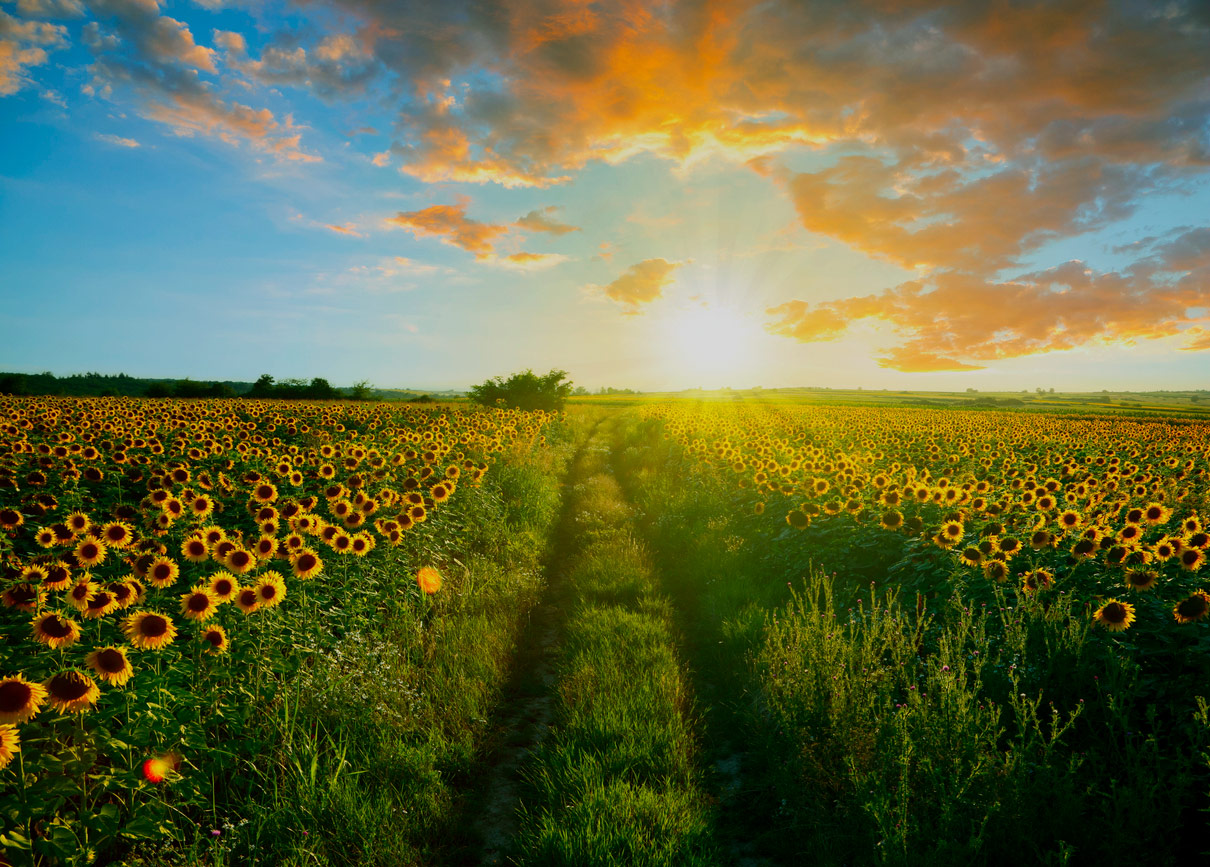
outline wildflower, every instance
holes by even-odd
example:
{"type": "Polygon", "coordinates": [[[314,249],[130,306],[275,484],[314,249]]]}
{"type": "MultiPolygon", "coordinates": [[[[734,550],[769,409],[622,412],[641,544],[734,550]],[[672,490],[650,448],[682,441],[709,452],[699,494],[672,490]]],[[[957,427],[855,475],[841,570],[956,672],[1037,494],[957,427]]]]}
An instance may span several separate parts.
{"type": "Polygon", "coordinates": [[[442,581],[440,573],[433,567],[427,566],[421,568],[417,574],[417,581],[420,588],[424,593],[430,595],[435,593],[440,589],[442,581]]]}

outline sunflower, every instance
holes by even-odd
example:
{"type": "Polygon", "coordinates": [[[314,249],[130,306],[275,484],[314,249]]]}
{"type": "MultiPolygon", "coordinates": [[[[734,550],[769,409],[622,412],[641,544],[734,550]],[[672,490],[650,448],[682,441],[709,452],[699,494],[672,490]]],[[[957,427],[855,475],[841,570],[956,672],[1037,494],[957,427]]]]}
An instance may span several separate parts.
{"type": "Polygon", "coordinates": [[[172,643],[175,638],[177,630],[175,625],[169,617],[156,612],[141,611],[128,616],[121,625],[122,630],[131,644],[140,649],[159,649],[172,643]]]}
{"type": "Polygon", "coordinates": [[[366,556],[374,549],[375,545],[374,537],[367,532],[362,531],[352,536],[352,543],[351,550],[354,555],[360,557],[366,556]]]}
{"type": "Polygon", "coordinates": [[[885,528],[892,530],[897,529],[903,525],[903,517],[902,513],[894,509],[890,509],[883,514],[880,520],[881,525],[885,528]]]}
{"type": "Polygon", "coordinates": [[[278,495],[277,489],[273,484],[266,482],[262,482],[253,489],[251,493],[252,498],[258,503],[262,504],[271,503],[277,499],[278,495]]]}
{"type": "Polygon", "coordinates": [[[181,556],[186,560],[193,563],[199,563],[203,562],[209,558],[210,552],[209,548],[203,538],[199,536],[194,536],[185,540],[181,547],[181,556]]]}
{"type": "Polygon", "coordinates": [[[122,581],[110,582],[105,588],[113,597],[118,609],[126,609],[138,599],[138,592],[132,580],[128,579],[122,581]]]}
{"type": "Polygon", "coordinates": [[[1153,589],[1156,585],[1159,577],[1158,573],[1152,570],[1134,570],[1126,571],[1125,583],[1128,588],[1139,591],[1147,591],[1153,589]]]}
{"type": "Polygon", "coordinates": [[[999,540],[998,544],[1000,552],[1008,558],[1011,558],[1020,552],[1022,548],[1021,542],[1016,537],[1005,537],[999,540]]]}
{"type": "Polygon", "coordinates": [[[291,559],[292,569],[294,576],[300,579],[310,579],[319,574],[323,569],[323,563],[318,554],[309,548],[302,548],[296,552],[291,559]]]}
{"type": "Polygon", "coordinates": [[[226,652],[229,646],[229,641],[224,628],[221,625],[215,624],[209,626],[204,629],[201,635],[201,640],[205,642],[209,645],[206,649],[206,653],[213,655],[221,654],[226,652]]]}
{"type": "Polygon", "coordinates": [[[153,560],[147,571],[146,577],[151,585],[159,589],[167,588],[176,583],[180,572],[179,565],[169,557],[160,557],[153,560]]]}
{"type": "Polygon", "coordinates": [[[1009,570],[1008,566],[1004,561],[993,559],[985,562],[982,567],[984,576],[990,580],[998,582],[1002,582],[1006,581],[1009,574],[1009,570]]]}
{"type": "Polygon", "coordinates": [[[82,612],[86,609],[89,602],[98,590],[98,585],[93,583],[88,573],[84,573],[76,579],[75,583],[69,588],[64,600],[73,607],[82,612]]]}
{"type": "Polygon", "coordinates": [[[74,534],[80,534],[85,532],[91,527],[92,523],[90,519],[85,513],[77,511],[72,513],[66,518],[64,522],[74,534]]]}
{"type": "Polygon", "coordinates": [[[1205,559],[1205,555],[1202,550],[1195,548],[1186,548],[1179,556],[1179,561],[1182,568],[1188,571],[1197,571],[1201,566],[1205,559]]]}
{"type": "Polygon", "coordinates": [[[20,511],[10,508],[0,509],[0,528],[7,529],[16,529],[24,524],[24,517],[20,511]]]}
{"type": "Polygon", "coordinates": [[[1073,557],[1080,559],[1085,559],[1093,557],[1098,549],[1097,543],[1088,538],[1081,538],[1073,547],[1071,552],[1073,557]]]}
{"type": "Polygon", "coordinates": [[[199,622],[204,622],[217,612],[219,601],[207,586],[200,585],[195,587],[190,591],[181,595],[181,613],[185,618],[199,622]]]}
{"type": "Polygon", "coordinates": [[[7,607],[26,613],[33,612],[45,602],[46,594],[41,584],[19,583],[6,588],[0,596],[0,600],[7,607]]]}
{"type": "Polygon", "coordinates": [[[210,593],[218,603],[228,602],[233,598],[238,588],[237,580],[229,573],[221,571],[211,576],[208,587],[210,593]]]}
{"type": "Polygon", "coordinates": [[[1098,624],[1110,631],[1124,631],[1129,628],[1135,619],[1134,606],[1130,604],[1111,599],[1099,608],[1093,615],[1098,624]]]}
{"type": "Polygon", "coordinates": [[[234,599],[236,604],[244,614],[251,614],[258,610],[260,606],[260,600],[256,586],[240,588],[236,593],[234,599]]]}
{"type": "Polygon", "coordinates": [[[425,594],[430,595],[435,593],[440,589],[442,581],[440,573],[434,568],[430,566],[425,566],[420,569],[417,574],[417,582],[420,588],[425,594]]]}
{"type": "Polygon", "coordinates": [[[31,625],[35,640],[52,649],[65,648],[75,643],[80,637],[80,628],[75,621],[52,612],[48,612],[34,618],[31,625]]]}
{"type": "Polygon", "coordinates": [[[20,738],[16,727],[12,725],[0,725],[0,771],[8,766],[19,750],[20,738]]]}
{"type": "Polygon", "coordinates": [[[256,558],[251,552],[239,547],[235,547],[228,554],[223,562],[227,569],[237,575],[245,574],[253,569],[257,562],[256,558]]]}
{"type": "Polygon", "coordinates": [[[207,547],[211,549],[226,539],[226,532],[220,527],[212,525],[202,528],[199,532],[207,547]]]}
{"type": "Polygon", "coordinates": [[[1171,516],[1171,510],[1165,507],[1162,503],[1152,502],[1145,507],[1143,517],[1147,524],[1154,526],[1163,524],[1167,522],[1171,516]]]}
{"type": "Polygon", "coordinates": [[[968,546],[960,553],[960,559],[964,565],[971,566],[979,566],[983,560],[983,555],[979,548],[972,546],[968,546]]]}
{"type": "Polygon", "coordinates": [[[346,553],[350,552],[352,545],[352,538],[347,534],[343,532],[339,532],[333,536],[329,543],[331,548],[338,553],[346,553]]]}
{"type": "Polygon", "coordinates": [[[47,699],[50,704],[62,713],[80,713],[92,709],[100,695],[99,687],[92,677],[76,669],[69,669],[55,674],[42,683],[47,693],[47,699]]]}
{"type": "Polygon", "coordinates": [[[126,548],[134,542],[134,531],[129,525],[121,521],[117,521],[105,524],[101,531],[101,539],[106,546],[118,549],[126,548]]]}
{"type": "Polygon", "coordinates": [[[103,587],[98,587],[81,612],[86,619],[99,619],[120,608],[119,603],[113,594],[103,587]]]}
{"type": "Polygon", "coordinates": [[[41,684],[26,681],[20,674],[0,679],[0,724],[20,724],[32,718],[39,712],[47,697],[45,687],[41,684]]]}
{"type": "Polygon", "coordinates": [[[204,495],[199,495],[191,498],[188,504],[188,510],[191,516],[196,520],[201,521],[206,519],[214,511],[215,505],[212,499],[204,495]]]}
{"type": "Polygon", "coordinates": [[[1035,530],[1031,535],[1029,543],[1031,548],[1036,550],[1048,547],[1053,543],[1054,537],[1047,531],[1043,529],[1035,530]]]}
{"type": "Polygon", "coordinates": [[[1197,591],[1179,603],[1173,609],[1175,619],[1180,623],[1188,623],[1204,619],[1210,611],[1210,595],[1204,591],[1197,591]]]}
{"type": "Polygon", "coordinates": [[[85,662],[98,678],[105,682],[118,687],[124,686],[134,674],[133,668],[123,649],[115,646],[108,646],[94,651],[86,655],[85,662]]]}
{"type": "Polygon", "coordinates": [[[258,580],[254,586],[260,607],[269,608],[278,606],[286,595],[286,588],[284,580],[278,572],[266,572],[258,580]]]}
{"type": "Polygon", "coordinates": [[[1127,545],[1133,545],[1138,543],[1142,539],[1143,531],[1141,525],[1129,523],[1121,529],[1118,534],[1118,540],[1127,545]]]}
{"type": "Polygon", "coordinates": [[[1026,572],[1022,577],[1022,589],[1027,592],[1033,592],[1048,588],[1053,585],[1054,577],[1052,573],[1043,569],[1037,569],[1026,572]]]}
{"type": "Polygon", "coordinates": [[[104,561],[107,549],[105,543],[90,538],[86,538],[78,544],[74,550],[74,554],[77,561],[82,567],[89,567],[97,565],[104,561]]]}
{"type": "Polygon", "coordinates": [[[66,564],[55,562],[47,565],[45,569],[45,577],[42,583],[44,589],[52,591],[64,590],[71,585],[72,581],[70,569],[66,564]]]}
{"type": "Polygon", "coordinates": [[[1068,530],[1074,530],[1080,527],[1083,522],[1082,516],[1074,510],[1069,509],[1064,511],[1059,515],[1057,520],[1059,525],[1068,530]]]}

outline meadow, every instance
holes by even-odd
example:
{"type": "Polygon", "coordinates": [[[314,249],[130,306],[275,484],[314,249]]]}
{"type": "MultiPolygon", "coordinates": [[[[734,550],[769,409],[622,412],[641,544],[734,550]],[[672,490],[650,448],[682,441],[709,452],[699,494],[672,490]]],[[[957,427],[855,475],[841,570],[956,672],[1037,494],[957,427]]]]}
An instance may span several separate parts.
{"type": "Polygon", "coordinates": [[[1183,864],[1205,857],[1210,801],[1210,597],[1204,577],[1210,544],[1209,425],[1197,404],[1173,398],[957,395],[926,404],[912,394],[745,394],[577,399],[556,413],[435,404],[112,398],[0,398],[0,557],[0,863],[48,865],[439,864],[1183,864]]]}

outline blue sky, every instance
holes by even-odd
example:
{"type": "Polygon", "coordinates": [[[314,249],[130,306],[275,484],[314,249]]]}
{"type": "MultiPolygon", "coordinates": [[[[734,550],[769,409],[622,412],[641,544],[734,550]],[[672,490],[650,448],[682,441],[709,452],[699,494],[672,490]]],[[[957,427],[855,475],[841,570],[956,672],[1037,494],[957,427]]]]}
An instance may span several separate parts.
{"type": "Polygon", "coordinates": [[[0,0],[0,368],[250,380],[263,373],[392,386],[459,387],[524,368],[565,368],[580,385],[649,388],[813,385],[877,388],[1191,388],[1207,383],[1207,290],[1210,286],[1210,20],[1198,4],[1054,4],[588,3],[168,2],[149,0],[0,0]]]}

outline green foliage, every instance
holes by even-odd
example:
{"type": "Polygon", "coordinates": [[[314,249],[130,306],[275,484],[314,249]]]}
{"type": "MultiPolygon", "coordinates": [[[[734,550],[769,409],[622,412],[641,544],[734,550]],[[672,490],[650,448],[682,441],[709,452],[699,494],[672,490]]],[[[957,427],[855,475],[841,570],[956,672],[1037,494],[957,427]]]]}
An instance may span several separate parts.
{"type": "Polygon", "coordinates": [[[320,400],[334,400],[343,397],[342,393],[330,385],[326,378],[314,377],[309,383],[301,379],[288,379],[277,381],[270,374],[262,374],[245,395],[250,398],[263,399],[320,400]]]}
{"type": "Polygon", "coordinates": [[[539,409],[549,411],[561,409],[566,399],[572,392],[573,384],[570,380],[566,381],[568,374],[561,370],[553,370],[542,376],[538,376],[530,369],[510,376],[507,380],[497,377],[469,389],[470,400],[488,406],[498,406],[532,410],[539,409]]]}

